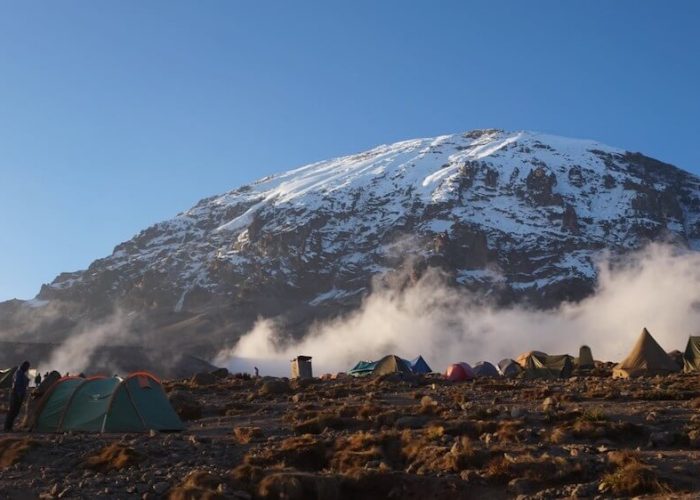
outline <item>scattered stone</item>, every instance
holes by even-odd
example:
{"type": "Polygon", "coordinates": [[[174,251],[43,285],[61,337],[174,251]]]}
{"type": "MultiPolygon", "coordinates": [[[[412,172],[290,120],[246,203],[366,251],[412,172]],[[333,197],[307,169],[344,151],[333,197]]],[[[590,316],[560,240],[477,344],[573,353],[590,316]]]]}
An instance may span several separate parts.
{"type": "Polygon", "coordinates": [[[523,418],[526,414],[526,410],[524,408],[520,407],[513,407],[510,412],[511,417],[515,419],[523,418]]]}
{"type": "Polygon", "coordinates": [[[662,431],[660,432],[651,432],[649,439],[649,445],[653,447],[665,447],[670,446],[675,442],[675,437],[673,433],[666,431],[662,431]]]}
{"type": "Polygon", "coordinates": [[[165,481],[161,481],[154,484],[152,488],[155,493],[159,495],[163,495],[170,487],[169,483],[165,481]]]}
{"type": "Polygon", "coordinates": [[[405,416],[403,417],[399,417],[395,422],[395,427],[399,429],[418,429],[423,428],[429,419],[423,416],[405,416]]]}

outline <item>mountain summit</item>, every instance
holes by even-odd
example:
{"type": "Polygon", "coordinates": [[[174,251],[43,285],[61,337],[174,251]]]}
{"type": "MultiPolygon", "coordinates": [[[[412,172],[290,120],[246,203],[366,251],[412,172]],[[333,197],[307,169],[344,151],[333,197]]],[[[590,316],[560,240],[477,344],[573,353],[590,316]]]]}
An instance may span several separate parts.
{"type": "Polygon", "coordinates": [[[659,240],[694,249],[700,244],[700,179],[680,169],[645,156],[597,143],[536,133],[477,130],[466,133],[406,141],[380,146],[365,152],[315,163],[206,199],[172,219],[147,228],[132,239],[118,245],[110,256],[93,262],[87,270],[61,274],[31,301],[0,303],[5,333],[16,337],[61,341],[86,317],[96,321],[118,310],[138,318],[131,326],[145,339],[191,348],[205,356],[246,331],[258,316],[278,318],[294,334],[302,334],[311,322],[356,309],[380,276],[385,286],[407,286],[431,267],[442,269],[452,286],[477,291],[500,303],[526,301],[536,307],[552,307],[566,300],[579,300],[591,292],[596,282],[595,258],[604,250],[615,256],[659,240]],[[35,319],[50,310],[43,322],[35,319]]]}

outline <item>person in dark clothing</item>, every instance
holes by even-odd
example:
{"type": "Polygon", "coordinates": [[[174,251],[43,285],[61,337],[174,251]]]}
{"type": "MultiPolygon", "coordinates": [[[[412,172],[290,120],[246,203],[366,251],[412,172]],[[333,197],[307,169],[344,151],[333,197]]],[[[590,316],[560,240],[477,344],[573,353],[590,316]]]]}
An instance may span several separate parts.
{"type": "Polygon", "coordinates": [[[35,384],[37,387],[41,384],[42,378],[41,374],[38,371],[37,374],[34,380],[35,384]]]}
{"type": "Polygon", "coordinates": [[[11,433],[14,422],[20,411],[23,402],[26,395],[29,382],[28,373],[30,365],[29,361],[24,361],[17,370],[14,375],[12,388],[10,392],[10,405],[4,424],[4,430],[11,433]]]}

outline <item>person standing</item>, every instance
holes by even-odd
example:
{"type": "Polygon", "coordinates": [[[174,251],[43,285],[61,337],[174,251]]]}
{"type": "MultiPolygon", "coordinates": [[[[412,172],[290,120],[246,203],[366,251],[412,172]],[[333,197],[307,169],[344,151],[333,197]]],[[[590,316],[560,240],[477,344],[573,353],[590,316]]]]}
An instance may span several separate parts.
{"type": "Polygon", "coordinates": [[[4,422],[4,428],[5,432],[11,432],[14,424],[14,422],[19,413],[26,394],[29,381],[28,372],[30,365],[29,361],[24,361],[16,371],[14,375],[12,388],[10,394],[10,406],[4,422]]]}

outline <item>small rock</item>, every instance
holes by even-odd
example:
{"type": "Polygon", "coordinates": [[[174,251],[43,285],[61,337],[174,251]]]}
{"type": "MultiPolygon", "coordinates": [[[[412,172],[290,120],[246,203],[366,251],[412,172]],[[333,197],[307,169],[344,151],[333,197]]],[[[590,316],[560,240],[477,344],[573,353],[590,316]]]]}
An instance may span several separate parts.
{"type": "Polygon", "coordinates": [[[524,417],[526,413],[525,409],[521,407],[513,407],[510,412],[511,417],[515,419],[518,419],[524,417]]]}
{"type": "Polygon", "coordinates": [[[554,410],[558,406],[557,402],[553,397],[549,396],[549,397],[545,398],[542,404],[542,411],[547,412],[554,410]]]}
{"type": "Polygon", "coordinates": [[[514,494],[519,495],[524,495],[533,492],[535,488],[535,484],[531,481],[527,479],[521,478],[515,478],[509,482],[507,487],[508,491],[514,494]]]}
{"type": "Polygon", "coordinates": [[[690,447],[695,448],[700,448],[700,431],[696,430],[692,430],[688,433],[689,443],[690,447]]]}
{"type": "Polygon", "coordinates": [[[480,481],[481,477],[477,471],[472,469],[468,469],[470,470],[463,470],[460,474],[460,478],[465,481],[470,482],[480,481]]]}
{"type": "Polygon", "coordinates": [[[406,416],[398,418],[395,422],[395,426],[400,429],[417,429],[421,428],[426,424],[428,420],[426,417],[418,416],[406,416]]]}
{"type": "Polygon", "coordinates": [[[596,483],[582,483],[577,485],[573,488],[571,492],[571,496],[575,498],[582,498],[591,497],[595,495],[596,489],[596,483]]]}
{"type": "Polygon", "coordinates": [[[155,493],[159,495],[163,495],[170,487],[170,483],[163,481],[154,484],[152,488],[155,493]]]}
{"type": "Polygon", "coordinates": [[[655,447],[664,447],[672,445],[674,443],[675,439],[674,435],[670,432],[666,431],[659,432],[651,432],[649,440],[649,445],[655,447]]]}
{"type": "Polygon", "coordinates": [[[260,395],[275,395],[286,394],[290,392],[290,388],[288,383],[282,380],[275,379],[271,379],[264,382],[261,387],[259,391],[260,395]]]}

